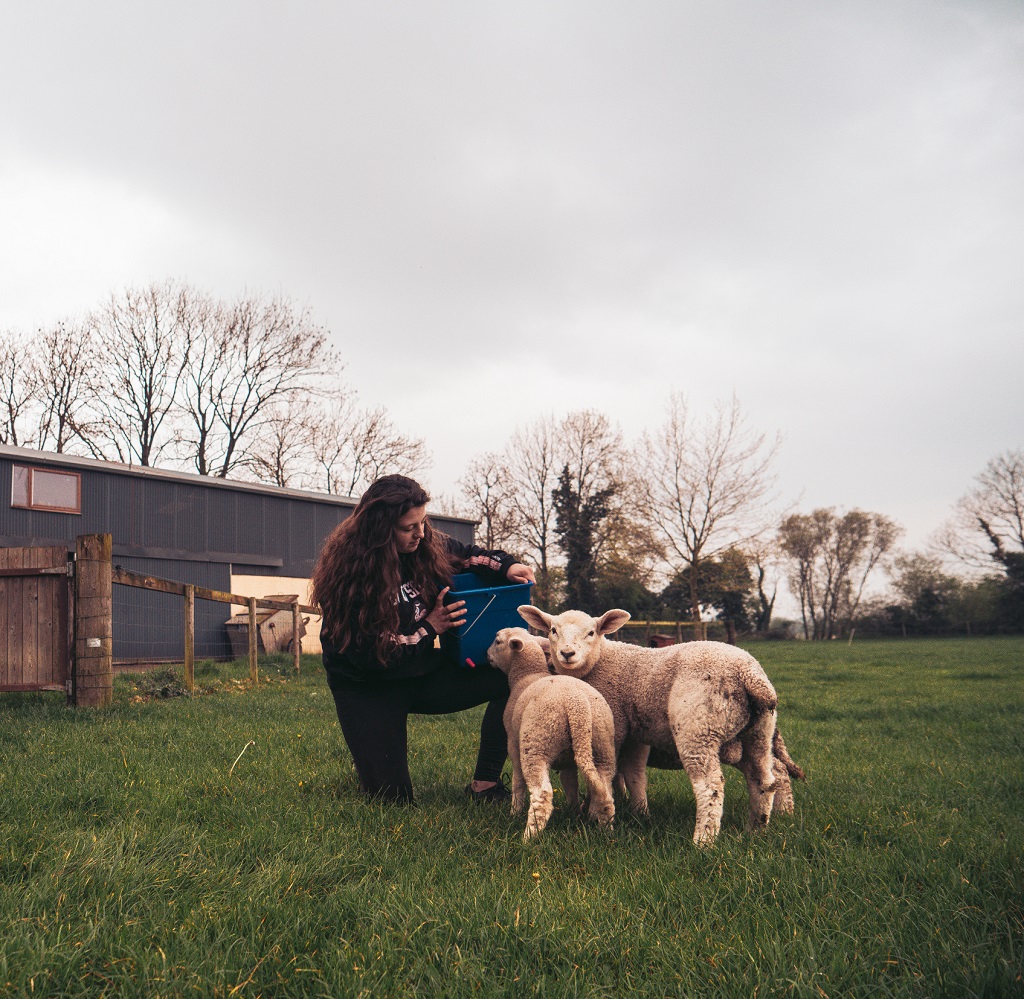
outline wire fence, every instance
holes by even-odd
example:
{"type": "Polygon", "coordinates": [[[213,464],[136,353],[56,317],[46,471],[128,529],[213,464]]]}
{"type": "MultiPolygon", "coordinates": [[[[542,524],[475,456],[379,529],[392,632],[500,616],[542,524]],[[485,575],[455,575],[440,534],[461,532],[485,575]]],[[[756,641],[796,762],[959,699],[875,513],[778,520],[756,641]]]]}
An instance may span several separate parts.
{"type": "MultiPolygon", "coordinates": [[[[290,602],[244,596],[135,572],[112,565],[111,576],[112,586],[130,587],[168,597],[166,618],[159,624],[170,636],[170,629],[175,629],[181,637],[186,689],[194,690],[194,665],[197,654],[195,638],[197,606],[205,604],[224,605],[241,605],[247,607],[247,621],[245,627],[245,644],[252,682],[258,681],[258,653],[261,647],[265,651],[292,651],[295,672],[300,670],[301,638],[305,622],[311,616],[320,616],[317,608],[299,603],[297,599],[290,602]],[[281,612],[290,614],[290,627],[285,627],[281,612]],[[177,614],[173,611],[172,604],[177,604],[177,614]]],[[[232,652],[240,651],[232,640],[232,652]]]]}

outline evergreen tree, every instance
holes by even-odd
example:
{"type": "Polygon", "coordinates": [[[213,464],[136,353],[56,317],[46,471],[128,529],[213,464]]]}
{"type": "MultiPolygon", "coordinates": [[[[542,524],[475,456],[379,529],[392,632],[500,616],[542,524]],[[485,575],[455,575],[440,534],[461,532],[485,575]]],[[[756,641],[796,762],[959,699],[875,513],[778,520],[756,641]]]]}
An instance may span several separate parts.
{"type": "Polygon", "coordinates": [[[597,591],[596,586],[597,568],[595,554],[597,529],[608,515],[610,501],[615,491],[613,485],[597,490],[585,498],[580,495],[566,463],[560,475],[558,487],[551,493],[556,515],[555,532],[566,558],[565,575],[565,607],[597,614],[597,591]]]}

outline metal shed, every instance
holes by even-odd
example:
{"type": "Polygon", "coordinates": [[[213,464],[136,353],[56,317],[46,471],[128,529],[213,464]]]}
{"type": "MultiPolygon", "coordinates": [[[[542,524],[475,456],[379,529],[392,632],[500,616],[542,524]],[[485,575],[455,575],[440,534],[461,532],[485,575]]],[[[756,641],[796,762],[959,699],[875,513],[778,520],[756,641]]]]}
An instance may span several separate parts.
{"type": "MultiPolygon", "coordinates": [[[[78,534],[112,534],[114,563],[133,571],[223,591],[255,596],[294,590],[297,582],[308,580],[323,540],[355,507],[357,499],[0,445],[0,548],[65,545],[73,552],[78,534]]],[[[172,660],[183,655],[179,601],[169,595],[122,586],[114,586],[114,659],[123,661],[172,660]]],[[[196,605],[195,634],[197,657],[229,657],[232,653],[226,622],[230,615],[228,607],[200,600],[196,605]]],[[[434,516],[435,525],[467,544],[473,540],[473,521],[434,516]]]]}

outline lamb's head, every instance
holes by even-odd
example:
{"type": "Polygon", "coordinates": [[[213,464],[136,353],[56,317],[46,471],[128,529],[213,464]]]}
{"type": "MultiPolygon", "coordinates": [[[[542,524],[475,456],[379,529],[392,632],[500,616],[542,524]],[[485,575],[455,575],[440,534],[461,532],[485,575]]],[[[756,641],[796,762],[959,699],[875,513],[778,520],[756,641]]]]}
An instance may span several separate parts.
{"type": "Polygon", "coordinates": [[[487,652],[487,660],[493,666],[508,674],[512,671],[515,665],[526,666],[540,672],[546,672],[546,654],[539,641],[524,628],[506,628],[499,631],[487,652]]]}
{"type": "Polygon", "coordinates": [[[627,611],[617,609],[609,610],[596,619],[582,612],[570,610],[554,617],[529,604],[518,607],[519,613],[530,625],[545,632],[550,643],[549,654],[556,673],[581,677],[589,673],[600,659],[605,645],[605,635],[615,632],[631,618],[627,611]]]}

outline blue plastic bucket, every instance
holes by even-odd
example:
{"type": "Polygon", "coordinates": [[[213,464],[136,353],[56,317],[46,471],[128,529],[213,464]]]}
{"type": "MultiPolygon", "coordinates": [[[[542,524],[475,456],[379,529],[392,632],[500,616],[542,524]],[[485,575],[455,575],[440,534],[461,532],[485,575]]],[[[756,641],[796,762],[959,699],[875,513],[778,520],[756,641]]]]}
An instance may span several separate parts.
{"type": "Polygon", "coordinates": [[[530,602],[531,583],[488,584],[473,572],[454,575],[446,603],[461,600],[465,601],[466,623],[439,636],[441,649],[459,665],[472,666],[486,663],[486,652],[500,629],[510,627],[525,627],[525,623],[516,610],[519,606],[530,602]]]}

